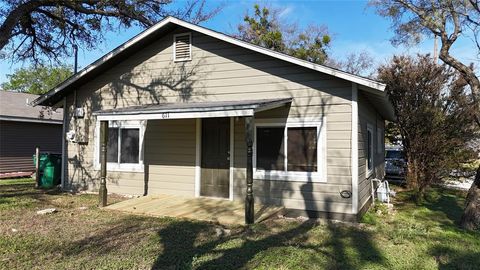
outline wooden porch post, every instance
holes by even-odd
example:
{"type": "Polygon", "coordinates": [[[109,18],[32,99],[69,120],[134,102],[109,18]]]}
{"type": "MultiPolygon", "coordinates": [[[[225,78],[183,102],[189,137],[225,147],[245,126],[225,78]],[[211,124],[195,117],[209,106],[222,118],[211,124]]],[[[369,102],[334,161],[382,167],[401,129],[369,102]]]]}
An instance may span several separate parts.
{"type": "Polygon", "coordinates": [[[99,206],[104,208],[107,204],[107,190],[106,185],[107,163],[107,155],[108,133],[108,121],[100,121],[100,157],[101,173],[100,177],[99,200],[99,206]]]}
{"type": "Polygon", "coordinates": [[[246,190],[245,211],[245,224],[254,224],[254,209],[253,186],[253,146],[254,134],[253,125],[254,120],[253,116],[249,116],[245,118],[245,135],[247,150],[247,159],[246,178],[246,182],[247,186],[246,190]]]}

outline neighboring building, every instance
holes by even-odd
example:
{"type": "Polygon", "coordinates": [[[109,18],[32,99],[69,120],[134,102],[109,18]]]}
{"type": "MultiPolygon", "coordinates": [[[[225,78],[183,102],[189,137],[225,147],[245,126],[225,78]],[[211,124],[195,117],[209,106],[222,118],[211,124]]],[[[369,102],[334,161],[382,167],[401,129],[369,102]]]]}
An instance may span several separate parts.
{"type": "Polygon", "coordinates": [[[50,152],[61,153],[62,123],[63,116],[61,108],[54,111],[48,107],[33,107],[28,104],[40,96],[37,95],[14,92],[0,91],[0,177],[7,177],[27,175],[32,174],[35,170],[32,157],[35,153],[36,146],[43,152],[50,152]]]}
{"type": "Polygon", "coordinates": [[[253,136],[253,193],[257,203],[283,205],[294,213],[336,218],[353,219],[368,205],[370,194],[370,177],[384,178],[384,119],[394,120],[393,109],[385,94],[385,85],[372,80],[301,60],[238,40],[223,34],[173,18],[168,17],[101,58],[35,101],[37,105],[49,106],[65,104],[68,111],[66,129],[71,140],[67,145],[68,163],[64,184],[67,189],[80,190],[97,190],[99,186],[99,139],[100,121],[109,121],[109,130],[107,187],[109,192],[128,194],[168,194],[196,197],[201,196],[218,197],[233,200],[244,200],[246,191],[246,174],[248,163],[246,135],[253,136]],[[254,128],[246,128],[245,122],[252,121],[254,128]]]}

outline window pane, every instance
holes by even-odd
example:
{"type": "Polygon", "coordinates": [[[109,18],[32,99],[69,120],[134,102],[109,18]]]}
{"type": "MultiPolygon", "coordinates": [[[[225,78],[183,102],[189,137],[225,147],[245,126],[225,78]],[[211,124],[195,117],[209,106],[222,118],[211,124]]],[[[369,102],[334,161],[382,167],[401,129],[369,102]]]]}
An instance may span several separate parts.
{"type": "Polygon", "coordinates": [[[257,153],[256,165],[257,169],[267,170],[284,170],[284,127],[265,127],[257,128],[257,153]]]}
{"type": "Polygon", "coordinates": [[[108,135],[107,154],[107,162],[119,163],[118,162],[118,128],[109,128],[108,131],[108,135]]]}
{"type": "Polygon", "coordinates": [[[373,159],[372,158],[372,139],[373,139],[372,132],[369,130],[367,130],[367,166],[368,170],[371,170],[372,168],[373,159]]]}
{"type": "Polygon", "coordinates": [[[121,146],[120,159],[120,163],[139,163],[139,129],[121,129],[121,146]]]}
{"type": "Polygon", "coordinates": [[[287,144],[288,150],[288,171],[292,171],[317,172],[317,127],[301,127],[299,128],[288,128],[288,140],[287,144]]]}

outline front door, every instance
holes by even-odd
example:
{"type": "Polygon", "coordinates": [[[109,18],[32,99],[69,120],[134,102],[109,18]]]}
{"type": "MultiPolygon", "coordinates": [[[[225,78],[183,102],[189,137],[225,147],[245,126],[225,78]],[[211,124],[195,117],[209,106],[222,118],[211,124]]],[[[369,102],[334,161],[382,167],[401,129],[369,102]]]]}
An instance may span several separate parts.
{"type": "Polygon", "coordinates": [[[227,198],[229,197],[229,148],[230,129],[229,118],[207,118],[202,120],[201,168],[201,182],[200,195],[203,196],[227,198]]]}

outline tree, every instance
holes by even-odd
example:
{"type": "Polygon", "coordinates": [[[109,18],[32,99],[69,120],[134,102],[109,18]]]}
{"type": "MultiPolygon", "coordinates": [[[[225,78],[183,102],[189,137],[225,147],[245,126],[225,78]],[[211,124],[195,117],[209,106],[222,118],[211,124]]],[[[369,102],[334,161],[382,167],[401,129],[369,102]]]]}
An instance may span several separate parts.
{"type": "Polygon", "coordinates": [[[479,129],[468,117],[472,112],[473,108],[466,84],[462,76],[457,72],[445,65],[437,65],[429,55],[418,55],[417,58],[406,56],[394,56],[390,63],[383,65],[379,68],[379,79],[387,85],[386,90],[390,97],[397,117],[396,125],[401,138],[407,160],[407,184],[416,191],[417,199],[422,200],[425,189],[433,183],[439,182],[461,163],[475,156],[469,144],[475,137],[479,136],[479,129]]]}
{"type": "Polygon", "coordinates": [[[295,57],[315,63],[322,64],[326,61],[328,57],[327,53],[327,49],[330,44],[331,39],[325,26],[320,26],[310,25],[305,29],[300,32],[296,37],[291,40],[287,48],[287,54],[291,55],[295,57]]]}
{"type": "Polygon", "coordinates": [[[8,54],[12,60],[21,61],[28,60],[36,63],[43,62],[44,57],[55,60],[71,55],[72,48],[75,44],[87,49],[96,48],[107,31],[112,31],[118,28],[127,28],[135,24],[145,27],[149,27],[166,16],[171,15],[196,23],[208,20],[218,12],[220,7],[207,12],[205,6],[205,0],[191,0],[184,7],[176,8],[171,8],[172,0],[140,0],[136,1],[130,0],[3,0],[0,9],[0,50],[9,50],[8,54]]]}
{"type": "Polygon", "coordinates": [[[261,8],[257,3],[254,7],[254,15],[251,16],[247,14],[244,18],[244,24],[238,25],[238,32],[236,36],[241,39],[249,42],[275,51],[284,52],[286,47],[284,38],[278,18],[278,10],[273,10],[273,13],[266,7],[261,8]]]}
{"type": "Polygon", "coordinates": [[[2,83],[1,86],[5,91],[23,92],[33,94],[44,94],[57,85],[72,75],[72,68],[64,65],[62,66],[30,66],[32,67],[18,69],[12,74],[7,74],[8,82],[2,83]]]}
{"type": "MultiPolygon", "coordinates": [[[[442,61],[456,70],[463,76],[471,91],[472,102],[475,108],[469,117],[480,127],[480,80],[475,73],[473,66],[462,62],[451,54],[450,50],[460,36],[466,36],[474,42],[472,48],[476,48],[476,54],[480,55],[480,44],[479,40],[480,26],[480,0],[447,0],[437,1],[415,0],[371,0],[370,4],[374,6],[379,14],[391,20],[396,34],[392,40],[394,44],[414,44],[420,42],[424,36],[436,36],[440,38],[441,44],[439,57],[442,61]]],[[[461,220],[461,227],[468,229],[480,228],[480,175],[480,165],[476,177],[468,193],[465,210],[461,220]]]]}
{"type": "Polygon", "coordinates": [[[237,29],[238,31],[234,36],[238,38],[257,45],[318,64],[323,64],[327,58],[327,49],[331,41],[328,30],[325,26],[310,25],[304,29],[299,28],[293,24],[288,24],[285,22],[281,22],[279,16],[280,10],[276,9],[270,9],[266,7],[260,8],[260,5],[254,5],[254,15],[247,14],[244,18],[244,22],[238,25],[237,29]]]}
{"type": "Polygon", "coordinates": [[[375,61],[371,55],[366,51],[361,51],[357,53],[350,53],[346,55],[345,59],[341,60],[335,60],[331,58],[328,59],[326,64],[332,67],[337,68],[350,73],[361,76],[368,77],[374,77],[374,74],[376,65],[375,61]]]}

